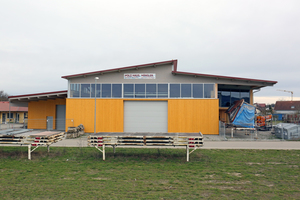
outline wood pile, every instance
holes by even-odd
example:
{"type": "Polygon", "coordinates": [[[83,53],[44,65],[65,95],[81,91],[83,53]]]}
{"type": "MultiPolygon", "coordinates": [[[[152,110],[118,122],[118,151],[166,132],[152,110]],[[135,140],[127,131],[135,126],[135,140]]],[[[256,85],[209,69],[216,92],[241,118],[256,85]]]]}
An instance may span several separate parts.
{"type": "Polygon", "coordinates": [[[161,133],[157,134],[153,133],[97,133],[88,137],[88,146],[98,146],[100,147],[104,145],[124,146],[125,145],[150,146],[187,146],[190,148],[194,148],[203,146],[203,135],[200,133],[161,133]]]}
{"type": "Polygon", "coordinates": [[[78,138],[79,137],[83,135],[84,135],[84,127],[82,124],[76,127],[68,127],[68,130],[66,134],[66,139],[78,138]]]}
{"type": "Polygon", "coordinates": [[[8,129],[0,131],[0,144],[30,144],[33,146],[49,145],[53,143],[55,143],[64,138],[64,132],[60,132],[48,131],[37,133],[32,133],[32,130],[26,129],[15,130],[11,129],[8,129]]]}
{"type": "Polygon", "coordinates": [[[44,131],[46,132],[42,132],[34,134],[31,135],[26,138],[26,143],[24,144],[30,144],[33,146],[48,146],[61,140],[64,138],[64,133],[65,132],[44,131]]]}

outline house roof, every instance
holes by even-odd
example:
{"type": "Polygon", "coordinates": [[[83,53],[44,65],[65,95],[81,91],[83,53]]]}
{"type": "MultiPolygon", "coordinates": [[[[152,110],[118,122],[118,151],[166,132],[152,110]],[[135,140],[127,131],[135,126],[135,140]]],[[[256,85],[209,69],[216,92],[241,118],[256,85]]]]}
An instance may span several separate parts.
{"type": "Polygon", "coordinates": [[[0,112],[10,112],[8,111],[15,112],[28,112],[28,108],[26,107],[20,107],[14,106],[10,106],[8,101],[3,101],[1,102],[0,103],[0,112]]]}
{"type": "Polygon", "coordinates": [[[126,67],[116,68],[106,70],[90,72],[64,76],[62,76],[62,78],[69,79],[79,77],[84,77],[90,75],[103,74],[113,72],[119,72],[132,69],[145,68],[145,67],[158,66],[169,64],[173,64],[173,68],[171,73],[175,75],[186,75],[196,77],[202,77],[218,79],[225,80],[237,81],[241,81],[252,84],[252,88],[256,89],[267,86],[272,86],[278,82],[276,81],[265,80],[246,78],[237,77],[225,76],[217,75],[205,74],[189,72],[177,71],[177,65],[178,61],[176,60],[170,60],[168,61],[156,62],[152,63],[130,66],[126,67]]]}
{"type": "Polygon", "coordinates": [[[66,98],[67,96],[67,90],[62,90],[64,91],[59,91],[49,92],[41,93],[27,94],[23,95],[11,96],[8,97],[10,102],[24,102],[33,101],[44,100],[51,99],[62,98],[66,98]]]}
{"type": "Polygon", "coordinates": [[[274,110],[281,111],[285,110],[286,111],[295,111],[300,110],[300,101],[276,101],[276,103],[274,109],[274,110]]]}

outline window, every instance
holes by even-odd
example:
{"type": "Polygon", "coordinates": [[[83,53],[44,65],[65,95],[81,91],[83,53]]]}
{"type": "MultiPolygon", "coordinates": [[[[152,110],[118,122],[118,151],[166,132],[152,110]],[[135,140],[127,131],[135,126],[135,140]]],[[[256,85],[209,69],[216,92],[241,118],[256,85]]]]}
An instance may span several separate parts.
{"type": "Polygon", "coordinates": [[[134,98],[134,84],[124,84],[124,93],[123,97],[126,98],[134,98]]]}
{"type": "Polygon", "coordinates": [[[80,97],[80,92],[79,94],[80,90],[80,84],[71,84],[70,88],[71,86],[70,91],[71,91],[70,94],[71,97],[80,97]]]}
{"type": "Polygon", "coordinates": [[[112,97],[115,98],[121,98],[122,96],[122,84],[112,84],[112,97]]]}
{"type": "Polygon", "coordinates": [[[181,84],[181,98],[190,98],[191,96],[191,84],[181,84]]]}
{"type": "Polygon", "coordinates": [[[168,84],[158,84],[158,98],[168,98],[168,84]]]}
{"type": "Polygon", "coordinates": [[[135,84],[135,98],[145,98],[145,84],[135,84]]]}
{"type": "Polygon", "coordinates": [[[193,84],[193,97],[196,98],[203,98],[203,84],[193,84]]]}
{"type": "Polygon", "coordinates": [[[146,84],[146,98],[156,98],[156,84],[146,84]]]}
{"type": "Polygon", "coordinates": [[[99,98],[100,98],[101,90],[100,91],[101,85],[102,84],[96,84],[96,92],[95,89],[95,84],[91,84],[91,97],[94,98],[95,98],[95,91],[96,93],[96,97],[99,98]]]}
{"type": "Polygon", "coordinates": [[[7,113],[7,118],[8,118],[12,119],[13,117],[13,113],[7,113]],[[9,116],[9,114],[10,114],[10,115],[9,116]]]}
{"type": "Polygon", "coordinates": [[[180,84],[170,84],[170,97],[173,98],[179,98],[180,96],[180,84]]]}
{"type": "Polygon", "coordinates": [[[219,106],[222,107],[230,107],[234,102],[238,100],[243,99],[246,101],[244,102],[250,103],[250,90],[240,89],[233,89],[219,88],[218,94],[219,102],[219,106]]]}
{"type": "Polygon", "coordinates": [[[91,85],[89,84],[81,84],[81,97],[86,97],[90,98],[91,92],[91,85]]]}
{"type": "Polygon", "coordinates": [[[204,98],[213,98],[215,97],[214,92],[214,84],[204,84],[204,98]]]}
{"type": "Polygon", "coordinates": [[[102,84],[102,98],[111,98],[111,84],[102,84]]]}

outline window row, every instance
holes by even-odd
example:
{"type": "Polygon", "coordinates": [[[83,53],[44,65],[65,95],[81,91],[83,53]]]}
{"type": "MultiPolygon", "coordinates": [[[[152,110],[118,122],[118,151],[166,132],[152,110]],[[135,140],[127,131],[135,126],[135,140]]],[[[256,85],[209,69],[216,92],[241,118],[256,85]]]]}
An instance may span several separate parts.
{"type": "Polygon", "coordinates": [[[95,84],[77,84],[70,84],[70,90],[69,97],[72,98],[134,98],[215,98],[214,84],[95,84]]]}

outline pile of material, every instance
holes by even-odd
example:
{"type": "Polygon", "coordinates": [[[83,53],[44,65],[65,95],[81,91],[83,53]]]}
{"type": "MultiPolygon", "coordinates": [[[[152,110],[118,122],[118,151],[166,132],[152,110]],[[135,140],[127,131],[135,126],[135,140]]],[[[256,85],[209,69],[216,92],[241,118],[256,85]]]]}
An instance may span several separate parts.
{"type": "Polygon", "coordinates": [[[61,140],[64,138],[64,132],[58,132],[48,131],[44,131],[46,132],[42,132],[34,134],[33,134],[27,137],[26,140],[25,144],[30,144],[33,146],[48,146],[61,140]]]}
{"type": "Polygon", "coordinates": [[[203,135],[200,133],[97,133],[88,137],[88,146],[97,146],[110,145],[119,146],[126,145],[149,146],[187,146],[190,148],[200,147],[203,146],[203,135]]]}
{"type": "Polygon", "coordinates": [[[64,132],[58,132],[48,131],[36,133],[32,133],[32,129],[21,129],[19,130],[8,129],[0,131],[0,144],[30,144],[33,146],[49,145],[63,139],[64,135],[64,132]]]}
{"type": "Polygon", "coordinates": [[[70,139],[79,137],[83,135],[84,135],[84,127],[81,123],[78,127],[68,127],[67,136],[66,134],[66,139],[70,139]]]}
{"type": "Polygon", "coordinates": [[[28,135],[29,135],[31,130],[25,129],[16,130],[12,129],[7,129],[5,130],[1,130],[0,133],[0,144],[24,144],[28,135]]]}

